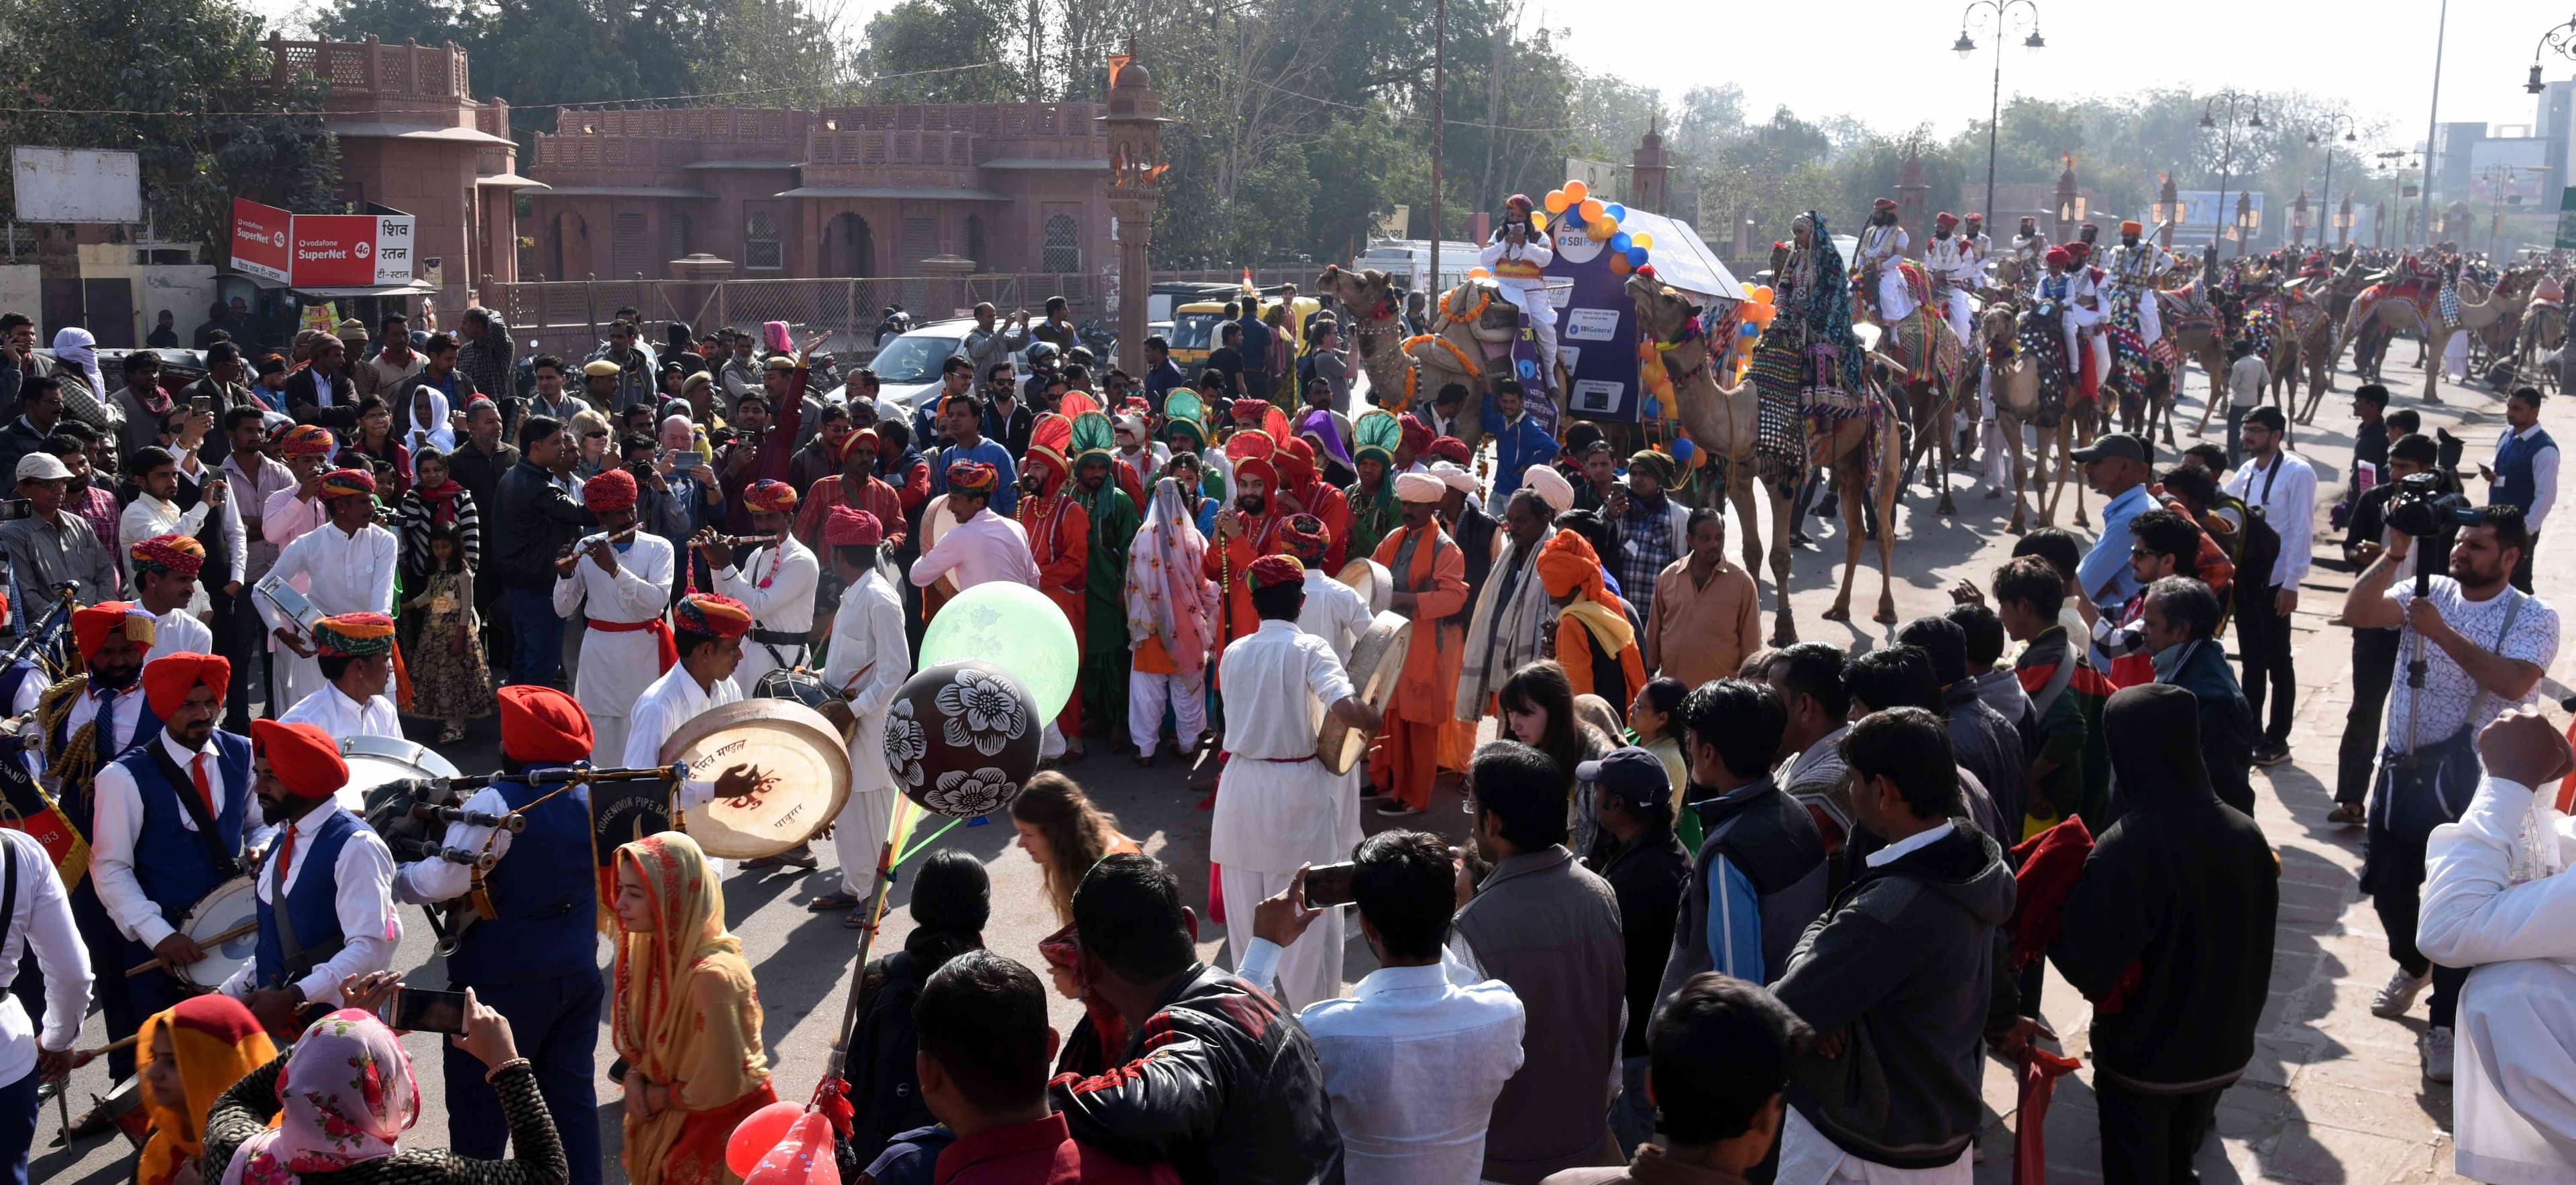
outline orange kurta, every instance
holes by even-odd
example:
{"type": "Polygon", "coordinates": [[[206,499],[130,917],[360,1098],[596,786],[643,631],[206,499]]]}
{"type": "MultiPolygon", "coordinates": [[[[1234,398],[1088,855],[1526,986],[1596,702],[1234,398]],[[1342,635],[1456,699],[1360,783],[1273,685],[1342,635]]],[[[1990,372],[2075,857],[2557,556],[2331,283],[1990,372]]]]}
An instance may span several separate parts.
{"type": "Polygon", "coordinates": [[[1212,536],[1203,559],[1203,576],[1218,583],[1224,598],[1223,619],[1217,623],[1220,635],[1210,647],[1212,674],[1216,665],[1214,658],[1232,641],[1257,631],[1260,620],[1252,604],[1250,584],[1245,575],[1253,561],[1277,550],[1278,527],[1284,516],[1270,514],[1243,517],[1244,533],[1232,540],[1221,542],[1212,536]]]}
{"type": "Polygon", "coordinates": [[[1596,641],[1588,626],[1570,613],[1558,617],[1556,629],[1557,662],[1564,670],[1574,695],[1595,694],[1613,700],[1613,709],[1624,713],[1631,698],[1644,686],[1647,677],[1640,649],[1633,640],[1619,650],[1615,656],[1627,685],[1623,694],[1613,695],[1595,686],[1592,647],[1596,641]]]}
{"type": "Polygon", "coordinates": [[[1338,574],[1349,560],[1348,549],[1352,516],[1347,496],[1342,490],[1316,481],[1303,490],[1293,491],[1304,507],[1303,512],[1315,515],[1325,526],[1329,542],[1323,562],[1327,574],[1338,574]]]}
{"type": "Polygon", "coordinates": [[[1395,572],[1396,559],[1412,529],[1400,526],[1381,541],[1373,559],[1389,568],[1401,590],[1417,594],[1414,631],[1382,734],[1384,741],[1372,758],[1371,775],[1405,806],[1426,807],[1448,734],[1449,712],[1463,660],[1465,633],[1463,626],[1441,621],[1464,608],[1468,596],[1463,552],[1445,532],[1438,531],[1422,546],[1417,546],[1406,570],[1395,572]]]}
{"type": "MultiPolygon", "coordinates": [[[[1039,572],[1039,590],[1064,611],[1078,641],[1084,636],[1089,535],[1088,514],[1080,504],[1059,492],[1049,497],[1024,497],[1017,509],[1039,572]]],[[[1080,743],[1080,695],[1069,696],[1056,722],[1069,741],[1080,743]]]]}

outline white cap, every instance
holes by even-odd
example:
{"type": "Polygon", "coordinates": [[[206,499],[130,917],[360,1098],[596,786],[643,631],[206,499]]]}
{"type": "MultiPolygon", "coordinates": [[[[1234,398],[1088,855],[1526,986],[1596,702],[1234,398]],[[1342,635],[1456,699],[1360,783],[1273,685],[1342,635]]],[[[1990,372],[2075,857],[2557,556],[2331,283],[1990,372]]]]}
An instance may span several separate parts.
{"type": "Polygon", "coordinates": [[[68,479],[72,477],[72,473],[61,459],[51,453],[33,452],[23,457],[18,464],[15,481],[68,479]]]}

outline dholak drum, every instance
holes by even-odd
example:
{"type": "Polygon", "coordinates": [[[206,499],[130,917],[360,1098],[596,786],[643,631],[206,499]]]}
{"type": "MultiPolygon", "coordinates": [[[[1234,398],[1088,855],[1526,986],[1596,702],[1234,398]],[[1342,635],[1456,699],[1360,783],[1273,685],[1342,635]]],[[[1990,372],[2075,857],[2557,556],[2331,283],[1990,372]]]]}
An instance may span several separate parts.
{"type": "Polygon", "coordinates": [[[753,698],[779,700],[798,703],[818,711],[827,703],[845,698],[837,694],[814,672],[801,667],[793,668],[774,668],[761,676],[751,693],[753,698]]]}
{"type": "MultiPolygon", "coordinates": [[[[1412,620],[1391,612],[1379,612],[1354,647],[1347,669],[1357,697],[1383,713],[1391,702],[1408,651],[1412,620]]],[[[1319,735],[1317,757],[1331,774],[1346,774],[1360,762],[1372,737],[1357,731],[1328,713],[1319,735]]]]}
{"type": "Polygon", "coordinates": [[[1350,587],[1360,595],[1372,615],[1383,613],[1390,609],[1395,583],[1388,569],[1370,558],[1363,557],[1351,560],[1336,577],[1338,581],[1350,587]]]}
{"type": "Polygon", "coordinates": [[[114,1121],[120,1133],[138,1150],[148,1142],[152,1119],[141,1098],[138,1078],[126,1078],[115,1082],[106,1096],[96,1098],[97,1103],[114,1121]]]}
{"type": "Polygon", "coordinates": [[[343,738],[340,743],[341,753],[350,770],[348,781],[336,796],[342,806],[375,822],[370,810],[370,791],[389,782],[406,779],[459,776],[461,771],[443,756],[423,746],[400,738],[365,735],[343,738]]]}
{"type": "Polygon", "coordinates": [[[740,799],[714,799],[686,810],[683,829],[712,857],[747,860],[778,853],[806,840],[818,828],[836,817],[848,795],[850,774],[847,748],[840,731],[818,712],[792,700],[754,698],[712,709],[683,724],[664,744],[658,756],[662,764],[684,763],[690,780],[712,781],[731,767],[748,763],[764,775],[760,791],[740,799]]]}
{"type": "Polygon", "coordinates": [[[222,883],[199,900],[187,913],[176,930],[198,944],[207,956],[195,963],[170,970],[181,983],[203,990],[214,990],[251,961],[257,944],[254,876],[244,875],[222,883]]]}

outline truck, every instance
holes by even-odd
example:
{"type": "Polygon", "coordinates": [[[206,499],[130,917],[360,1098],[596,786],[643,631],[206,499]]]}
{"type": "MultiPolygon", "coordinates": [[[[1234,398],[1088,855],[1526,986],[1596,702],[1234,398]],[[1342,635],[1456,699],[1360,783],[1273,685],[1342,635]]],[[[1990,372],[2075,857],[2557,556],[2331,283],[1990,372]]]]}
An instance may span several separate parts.
{"type": "Polygon", "coordinates": [[[1377,269],[1393,277],[1397,287],[1408,292],[1417,291],[1435,295],[1464,281],[1470,269],[1480,266],[1480,247],[1464,240],[1443,240],[1440,245],[1440,278],[1435,286],[1430,278],[1431,244],[1430,240],[1373,240],[1359,255],[1353,265],[1357,270],[1377,269]]]}

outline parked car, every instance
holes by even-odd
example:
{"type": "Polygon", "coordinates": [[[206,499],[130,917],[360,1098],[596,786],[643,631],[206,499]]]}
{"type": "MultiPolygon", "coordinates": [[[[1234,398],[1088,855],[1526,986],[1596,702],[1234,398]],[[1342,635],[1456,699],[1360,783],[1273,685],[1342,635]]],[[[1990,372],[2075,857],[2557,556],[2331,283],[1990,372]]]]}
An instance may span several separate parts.
{"type": "MultiPolygon", "coordinates": [[[[911,417],[918,401],[941,388],[941,373],[947,359],[963,352],[967,337],[977,324],[972,318],[958,318],[924,324],[888,341],[870,363],[880,382],[878,401],[881,418],[911,417]]],[[[1025,362],[1021,352],[1012,356],[1015,367],[1025,362]]],[[[979,388],[983,376],[976,376],[979,388]]]]}

